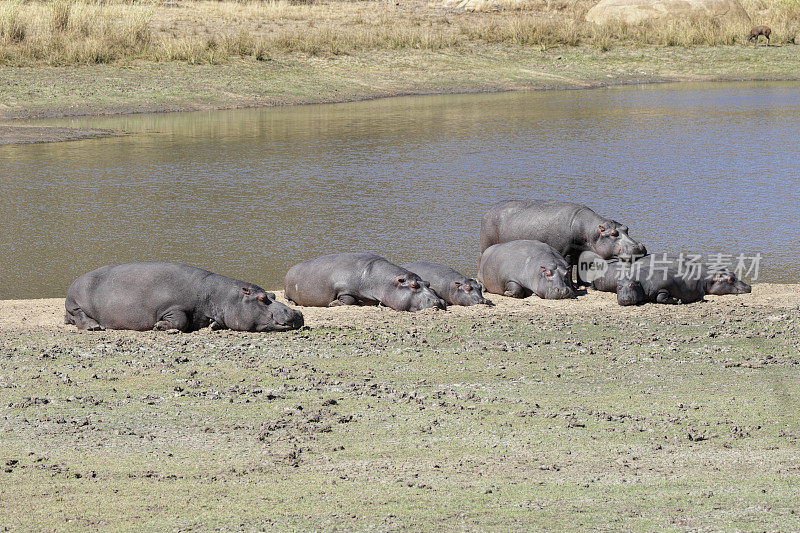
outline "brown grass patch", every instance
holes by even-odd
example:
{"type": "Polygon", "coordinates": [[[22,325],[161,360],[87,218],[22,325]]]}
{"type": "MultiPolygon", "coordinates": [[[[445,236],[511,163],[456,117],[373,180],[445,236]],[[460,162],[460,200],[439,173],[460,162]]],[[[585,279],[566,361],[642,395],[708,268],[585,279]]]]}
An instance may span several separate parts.
{"type": "MultiPolygon", "coordinates": [[[[380,1],[345,1],[292,3],[286,0],[159,1],[91,0],[6,0],[0,4],[0,64],[24,65],[31,64],[69,65],[138,60],[155,61],[185,61],[191,63],[220,63],[239,56],[263,60],[282,53],[330,56],[368,50],[463,50],[472,43],[551,47],[558,46],[591,45],[604,49],[621,45],[647,45],[680,46],[745,44],[749,28],[747,24],[730,24],[703,17],[629,25],[621,23],[597,26],[584,20],[585,12],[595,3],[589,0],[566,1],[562,0],[487,0],[485,12],[471,13],[417,0],[397,4],[380,1]]],[[[773,30],[773,43],[795,42],[800,32],[800,0],[748,0],[744,5],[755,23],[769,24],[773,30]]]]}

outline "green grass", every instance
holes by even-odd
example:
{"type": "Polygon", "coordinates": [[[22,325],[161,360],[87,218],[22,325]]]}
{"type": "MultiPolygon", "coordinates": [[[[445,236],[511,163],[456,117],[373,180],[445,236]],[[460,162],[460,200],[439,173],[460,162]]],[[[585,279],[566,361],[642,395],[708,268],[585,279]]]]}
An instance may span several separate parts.
{"type": "Polygon", "coordinates": [[[800,314],[789,310],[781,320],[766,321],[763,312],[733,309],[723,314],[693,315],[686,325],[633,315],[606,321],[567,315],[497,318],[398,315],[389,322],[341,329],[328,328],[266,336],[227,333],[172,336],[128,333],[27,335],[2,332],[0,387],[2,461],[19,461],[0,475],[0,525],[16,529],[79,529],[97,527],[142,530],[185,528],[440,529],[623,528],[636,530],[735,529],[797,529],[800,498],[795,486],[798,443],[798,354],[792,344],[800,314]],[[758,369],[730,365],[766,360],[758,369]],[[49,403],[26,405],[25,398],[49,399],[49,403]]]}
{"type": "Polygon", "coordinates": [[[420,51],[401,54],[375,53],[315,60],[291,58],[265,62],[242,60],[219,65],[189,65],[182,63],[136,64],[128,66],[102,65],[87,67],[0,67],[0,73],[5,83],[0,86],[0,119],[46,116],[85,115],[348,101],[402,94],[411,94],[592,87],[612,84],[661,81],[708,80],[796,79],[800,68],[800,55],[794,46],[749,48],[745,46],[681,48],[616,48],[604,53],[593,48],[573,47],[539,50],[522,47],[488,46],[466,54],[420,51]]]}

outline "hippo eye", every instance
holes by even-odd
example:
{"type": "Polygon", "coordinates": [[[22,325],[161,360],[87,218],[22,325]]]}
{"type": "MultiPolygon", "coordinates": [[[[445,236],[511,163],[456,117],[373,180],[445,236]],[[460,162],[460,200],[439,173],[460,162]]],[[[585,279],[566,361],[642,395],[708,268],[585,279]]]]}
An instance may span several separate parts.
{"type": "Polygon", "coordinates": [[[551,270],[545,270],[544,272],[545,276],[549,278],[552,277],[553,274],[551,270]]]}
{"type": "Polygon", "coordinates": [[[734,283],[735,280],[733,276],[728,276],[727,281],[729,283],[734,283]]]}
{"type": "Polygon", "coordinates": [[[610,234],[612,237],[616,237],[619,236],[619,232],[616,230],[612,230],[611,229],[610,234]]]}
{"type": "Polygon", "coordinates": [[[416,281],[411,281],[409,284],[409,285],[412,289],[416,289],[419,288],[419,283],[416,281]]]}
{"type": "Polygon", "coordinates": [[[621,284],[620,286],[619,284],[617,287],[617,290],[621,290],[622,288],[621,284]]]}
{"type": "Polygon", "coordinates": [[[463,288],[465,292],[468,292],[472,290],[472,287],[469,285],[464,285],[463,288]]]}

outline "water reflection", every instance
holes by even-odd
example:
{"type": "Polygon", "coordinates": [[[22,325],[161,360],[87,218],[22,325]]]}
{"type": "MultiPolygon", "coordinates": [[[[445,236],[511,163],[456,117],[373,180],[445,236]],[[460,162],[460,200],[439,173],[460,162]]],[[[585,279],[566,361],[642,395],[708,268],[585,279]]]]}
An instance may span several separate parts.
{"type": "Polygon", "coordinates": [[[280,286],[284,271],[296,261],[331,251],[370,250],[399,262],[417,259],[440,260],[474,275],[481,213],[497,200],[518,197],[546,197],[578,201],[625,222],[651,250],[764,253],[764,280],[796,280],[800,243],[797,215],[800,192],[796,139],[800,137],[800,85],[793,83],[705,84],[618,88],[603,90],[404,98],[351,104],[72,120],[69,125],[122,129],[135,134],[122,137],[55,144],[0,147],[0,298],[60,296],[74,277],[103,264],[149,259],[186,262],[272,287],[280,286]]]}

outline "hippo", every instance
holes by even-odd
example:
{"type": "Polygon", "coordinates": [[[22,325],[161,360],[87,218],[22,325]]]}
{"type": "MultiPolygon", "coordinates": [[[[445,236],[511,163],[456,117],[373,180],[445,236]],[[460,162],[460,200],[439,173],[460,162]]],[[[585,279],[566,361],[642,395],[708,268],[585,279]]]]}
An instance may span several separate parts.
{"type": "Polygon", "coordinates": [[[732,270],[719,266],[706,264],[692,261],[683,256],[654,254],[652,257],[657,261],[664,258],[680,272],[685,272],[689,275],[703,278],[705,294],[714,295],[736,295],[750,293],[752,289],[750,285],[738,279],[732,270]]]}
{"type": "Polygon", "coordinates": [[[767,44],[769,47],[771,32],[771,28],[765,25],[760,25],[752,28],[748,37],[747,41],[754,40],[754,46],[757,46],[759,36],[764,35],[767,39],[767,44]]]}
{"type": "Polygon", "coordinates": [[[476,280],[468,278],[455,270],[443,265],[421,261],[403,265],[406,270],[413,272],[429,283],[432,290],[449,305],[458,305],[467,306],[479,304],[492,305],[494,304],[482,295],[482,288],[476,280]]]}
{"type": "Polygon", "coordinates": [[[683,304],[702,301],[705,295],[703,279],[679,274],[677,270],[671,266],[665,265],[660,266],[646,258],[642,258],[633,263],[617,261],[611,261],[607,263],[608,269],[596,277],[592,283],[593,288],[600,291],[617,293],[619,305],[635,305],[648,302],[663,304],[683,304]]]}
{"type": "Polygon", "coordinates": [[[177,330],[188,332],[211,326],[215,329],[226,329],[255,332],[282,331],[300,328],[304,323],[303,314],[275,300],[275,295],[254,284],[230,278],[188,265],[158,262],[142,262],[102,267],[82,275],[69,286],[65,303],[66,311],[65,322],[86,330],[121,329],[142,331],[149,330],[177,330]]]}
{"type": "MultiPolygon", "coordinates": [[[[566,259],[569,265],[576,265],[581,253],[585,251],[592,251],[603,259],[619,258],[630,260],[647,254],[646,247],[628,236],[628,227],[615,221],[600,216],[589,208],[581,204],[550,200],[510,200],[501,202],[484,213],[481,225],[481,251],[486,250],[490,245],[521,239],[529,239],[541,241],[551,246],[566,259]]],[[[578,272],[578,284],[583,283],[578,272]]]]}
{"type": "Polygon", "coordinates": [[[518,298],[523,298],[534,294],[544,299],[560,299],[574,297],[574,291],[571,284],[571,268],[563,257],[549,245],[536,240],[517,240],[489,246],[480,257],[478,279],[487,292],[518,298]]]}
{"type": "Polygon", "coordinates": [[[446,309],[446,304],[419,276],[373,253],[338,253],[318,257],[295,265],[288,270],[285,279],[285,295],[293,303],[303,306],[374,305],[381,304],[399,311],[416,311],[429,308],[446,309]]]}

